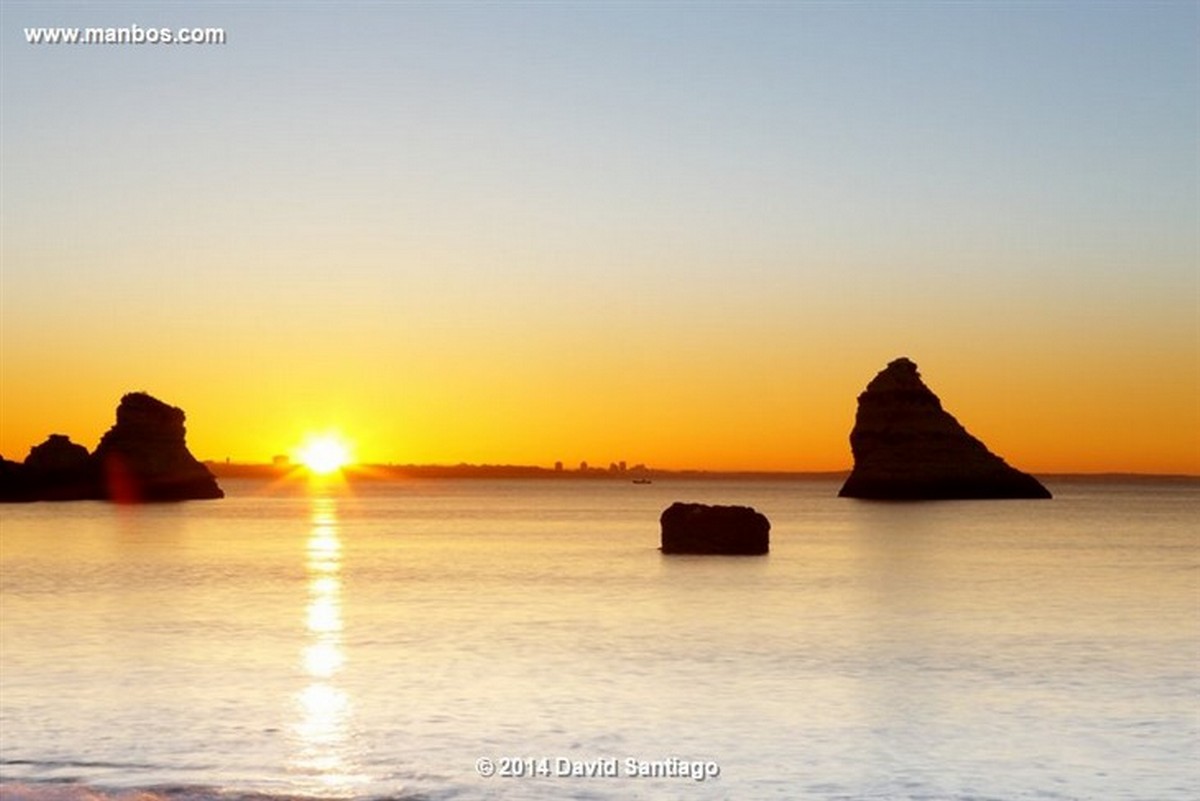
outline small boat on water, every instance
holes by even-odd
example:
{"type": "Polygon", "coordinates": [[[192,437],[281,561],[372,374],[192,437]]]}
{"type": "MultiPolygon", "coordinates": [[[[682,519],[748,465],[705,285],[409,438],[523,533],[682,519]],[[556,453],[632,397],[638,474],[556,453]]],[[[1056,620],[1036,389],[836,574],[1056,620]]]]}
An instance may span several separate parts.
{"type": "Polygon", "coordinates": [[[648,478],[637,478],[632,480],[632,484],[651,484],[652,480],[648,478]]]}

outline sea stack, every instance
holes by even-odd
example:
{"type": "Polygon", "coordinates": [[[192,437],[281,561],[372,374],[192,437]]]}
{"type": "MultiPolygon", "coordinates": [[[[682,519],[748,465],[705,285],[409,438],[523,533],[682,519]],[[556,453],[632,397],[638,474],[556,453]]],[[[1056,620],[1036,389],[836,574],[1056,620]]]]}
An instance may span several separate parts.
{"type": "Polygon", "coordinates": [[[45,442],[33,448],[22,464],[0,458],[0,501],[14,502],[84,500],[106,500],[128,503],[222,498],[224,494],[211,472],[191,455],[185,444],[184,412],[143,393],[130,393],[122,398],[116,414],[116,423],[105,435],[93,454],[63,435],[53,433],[45,442]]]}
{"type": "Polygon", "coordinates": [[[87,448],[72,442],[66,435],[52,433],[45,442],[33,447],[23,463],[27,487],[39,488],[38,493],[43,500],[81,500],[95,497],[95,475],[87,448]]]}
{"type": "Polygon", "coordinates": [[[184,412],[145,393],[130,393],[122,397],[116,413],[116,424],[104,435],[92,457],[100,472],[107,499],[120,502],[161,501],[222,498],[224,494],[211,472],[188,451],[185,441],[184,412]]]}
{"type": "Polygon", "coordinates": [[[661,530],[661,549],[664,554],[697,554],[760,555],[768,552],[770,523],[766,517],[751,507],[741,506],[713,506],[702,504],[676,502],[663,512],[660,518],[661,530]]]}
{"type": "Polygon", "coordinates": [[[855,467],[838,494],[843,497],[885,500],[931,500],[954,499],[1048,498],[1052,496],[1038,480],[1008,465],[971,434],[950,414],[944,410],[938,397],[923,383],[916,364],[904,357],[894,360],[871,381],[859,396],[856,420],[850,438],[855,467]]]}

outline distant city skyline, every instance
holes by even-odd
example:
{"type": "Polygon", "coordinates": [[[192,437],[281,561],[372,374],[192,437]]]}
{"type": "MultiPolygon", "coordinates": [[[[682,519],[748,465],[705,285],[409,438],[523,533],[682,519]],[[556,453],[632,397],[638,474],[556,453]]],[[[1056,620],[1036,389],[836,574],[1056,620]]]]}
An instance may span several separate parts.
{"type": "Polygon", "coordinates": [[[17,460],[53,432],[94,448],[122,394],[140,389],[186,410],[189,448],[200,459],[265,463],[316,436],[336,436],[366,463],[645,464],[666,469],[847,470],[856,396],[891,359],[907,355],[962,425],[1023,471],[1200,473],[1200,13],[1195,3],[836,3],[308,4],[0,3],[0,31],[0,455],[17,460]],[[146,29],[222,28],[223,45],[31,45],[27,28],[137,25],[146,29]]]}

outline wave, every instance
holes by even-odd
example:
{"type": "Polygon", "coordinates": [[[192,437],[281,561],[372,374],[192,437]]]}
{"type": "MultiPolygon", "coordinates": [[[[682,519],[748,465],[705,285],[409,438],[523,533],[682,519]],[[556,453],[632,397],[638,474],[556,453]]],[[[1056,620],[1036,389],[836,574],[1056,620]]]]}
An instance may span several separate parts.
{"type": "MultiPolygon", "coordinates": [[[[145,787],[111,787],[81,782],[74,778],[10,779],[10,767],[25,766],[47,767],[47,763],[34,763],[24,760],[0,760],[0,801],[449,801],[459,794],[452,790],[434,794],[428,793],[346,796],[330,796],[296,793],[274,793],[264,790],[239,789],[203,784],[152,784],[145,787]]],[[[92,763],[54,763],[55,769],[135,769],[140,766],[130,764],[92,763]]]]}
{"type": "MultiPolygon", "coordinates": [[[[246,790],[200,785],[160,785],[126,788],[101,787],[69,780],[35,781],[10,781],[0,777],[0,801],[350,801],[347,797],[310,795],[246,790]]],[[[426,793],[354,797],[352,801],[447,801],[457,796],[457,792],[433,794],[426,793]]],[[[6,762],[0,765],[14,764],[6,762]]]]}
{"type": "MultiPolygon", "coordinates": [[[[119,762],[88,760],[42,760],[20,759],[0,759],[0,770],[7,772],[10,767],[23,767],[44,770],[99,769],[126,770],[148,770],[155,769],[155,765],[132,762],[119,762]]],[[[202,768],[208,766],[184,766],[191,768],[198,767],[202,768]]],[[[4,779],[0,774],[0,780],[4,779]]]]}

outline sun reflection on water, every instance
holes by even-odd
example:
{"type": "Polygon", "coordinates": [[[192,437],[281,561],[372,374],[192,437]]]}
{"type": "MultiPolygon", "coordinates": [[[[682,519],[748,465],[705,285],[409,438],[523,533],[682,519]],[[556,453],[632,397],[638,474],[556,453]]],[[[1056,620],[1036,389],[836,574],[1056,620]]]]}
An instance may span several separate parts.
{"type": "Polygon", "coordinates": [[[295,696],[300,718],[294,727],[298,748],[293,764],[294,771],[306,780],[315,782],[323,794],[350,795],[366,778],[355,772],[349,749],[352,706],[350,697],[335,681],[344,664],[341,573],[342,553],[335,496],[313,498],[310,535],[306,545],[306,561],[308,600],[304,617],[307,642],[301,655],[301,668],[309,683],[295,696]]]}

